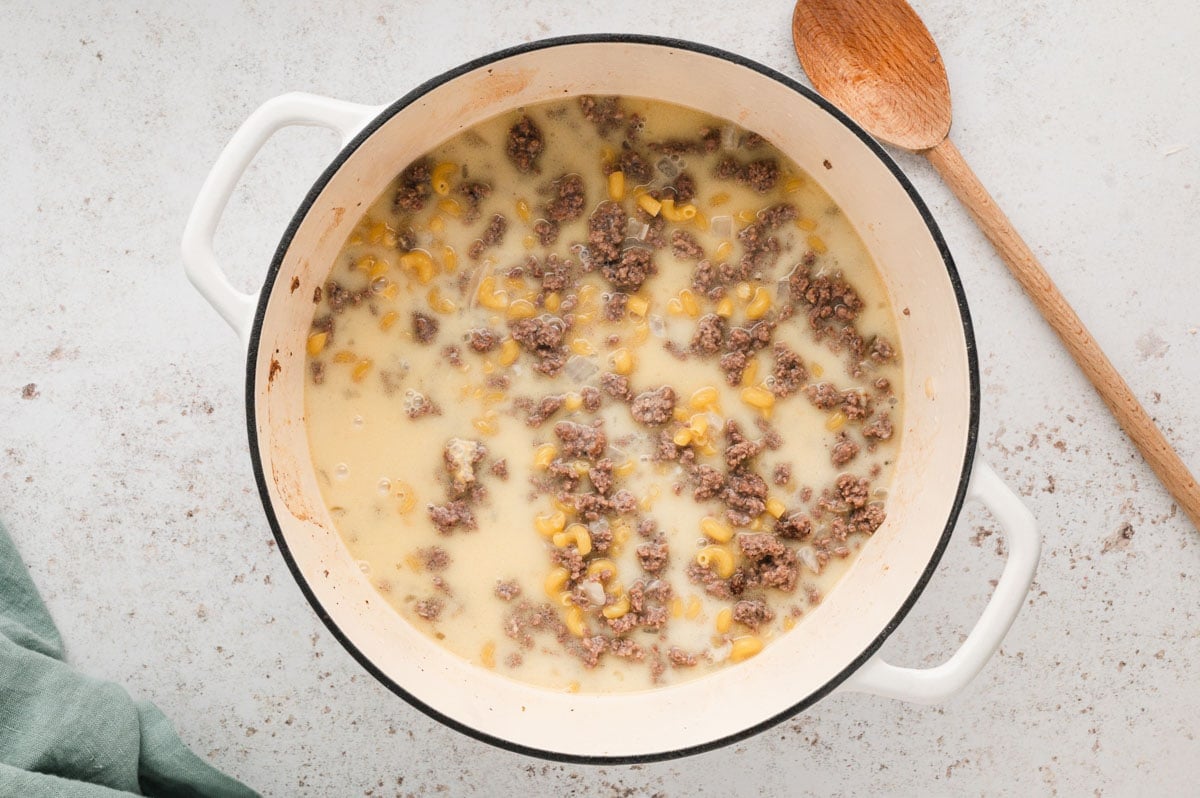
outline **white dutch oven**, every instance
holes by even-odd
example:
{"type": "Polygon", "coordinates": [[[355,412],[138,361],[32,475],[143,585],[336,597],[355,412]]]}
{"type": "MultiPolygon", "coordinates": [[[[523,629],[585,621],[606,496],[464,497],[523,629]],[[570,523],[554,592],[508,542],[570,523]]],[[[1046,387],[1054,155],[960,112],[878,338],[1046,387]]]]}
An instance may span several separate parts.
{"type": "Polygon", "coordinates": [[[497,53],[429,81],[390,106],[364,106],[302,94],[279,96],[255,111],[229,142],[202,188],[184,234],[183,253],[188,276],[248,346],[246,393],[250,451],[267,516],[293,575],[322,620],[364,667],[408,702],[464,733],[523,753],[586,762],[643,761],[693,753],[738,740],[791,716],[837,688],[918,702],[940,702],[965,686],[995,652],[1019,610],[1034,573],[1040,545],[1030,513],[975,454],[978,408],[977,364],[967,306],[950,255],[928,211],[904,176],[875,142],[821,98],[778,73],[728,53],[680,41],[629,36],[552,39],[497,53]],[[461,129],[517,106],[583,93],[632,95],[671,101],[722,116],[764,135],[820,181],[858,229],[879,266],[898,316],[904,367],[903,435],[885,521],[841,582],[803,622],[750,661],[683,684],[632,694],[593,695],[552,692],[507,679],[457,658],[411,626],[380,598],[344,547],[323,505],[310,461],[304,418],[305,340],[314,312],[313,296],[362,210],[408,162],[461,129]],[[283,237],[258,297],[231,288],[212,252],[213,233],[230,194],[253,156],[274,132],[287,125],[322,125],[340,132],[346,145],[308,194],[283,237]],[[927,670],[886,664],[875,652],[916,601],[945,548],[964,499],[984,502],[1005,531],[1009,555],[993,597],[960,649],[944,664],[927,670]]]}

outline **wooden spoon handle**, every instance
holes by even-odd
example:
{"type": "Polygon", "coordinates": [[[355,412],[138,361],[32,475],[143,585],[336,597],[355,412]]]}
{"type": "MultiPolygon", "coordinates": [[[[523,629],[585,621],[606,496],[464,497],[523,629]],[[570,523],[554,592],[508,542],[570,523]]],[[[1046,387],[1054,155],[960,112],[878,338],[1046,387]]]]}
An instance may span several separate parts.
{"type": "Polygon", "coordinates": [[[977,224],[994,246],[1016,278],[1091,382],[1120,424],[1196,528],[1200,530],[1200,488],[1191,474],[1038,261],[1033,253],[975,175],[949,138],[923,153],[975,219],[977,224]]]}

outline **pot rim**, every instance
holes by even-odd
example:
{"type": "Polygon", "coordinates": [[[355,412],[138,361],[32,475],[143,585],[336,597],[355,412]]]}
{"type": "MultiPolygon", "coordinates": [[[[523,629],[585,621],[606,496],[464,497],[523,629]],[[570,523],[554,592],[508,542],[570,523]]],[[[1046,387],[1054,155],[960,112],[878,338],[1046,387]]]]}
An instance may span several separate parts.
{"type": "Polygon", "coordinates": [[[346,144],[319,176],[298,207],[281,238],[266,275],[258,300],[248,340],[245,392],[248,439],[252,465],[263,508],[279,550],[305,598],[333,636],[364,669],[387,688],[432,719],[467,736],[514,753],[562,763],[597,765],[618,765],[660,762],[708,752],[752,737],[792,717],[826,697],[875,654],[911,610],[929,582],[946,549],[965,500],[977,444],[980,409],[979,371],[976,344],[965,293],[951,254],[936,221],[910,181],[883,147],[855,122],[813,90],[778,71],[740,55],[705,44],[663,36],[618,33],[614,34],[578,34],[537,40],[504,49],[470,60],[418,85],[385,108],[346,144]],[[955,296],[965,342],[970,392],[966,442],[960,478],[945,525],[929,561],[903,604],[866,649],[821,687],[802,700],[749,727],[702,744],[637,755],[607,756],[576,755],[526,746],[483,732],[448,716],[414,696],[375,665],[338,626],[319,601],[292,554],[272,504],[259,447],[255,401],[256,364],[267,307],[286,254],[297,231],[326,185],[360,146],[397,113],[436,88],[460,76],[511,57],[541,50],[580,44],[636,44],[678,49],[718,58],[752,70],[787,87],[819,106],[855,134],[894,176],[918,212],[937,247],[955,296]]]}

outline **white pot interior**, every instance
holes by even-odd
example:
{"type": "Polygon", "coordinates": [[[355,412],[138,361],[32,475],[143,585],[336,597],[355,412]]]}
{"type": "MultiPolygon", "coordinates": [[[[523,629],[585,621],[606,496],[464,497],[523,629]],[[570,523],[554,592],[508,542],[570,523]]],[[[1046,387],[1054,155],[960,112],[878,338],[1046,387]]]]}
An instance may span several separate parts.
{"type": "Polygon", "coordinates": [[[264,486],[286,549],[327,619],[384,678],[444,717],[473,732],[528,749],[576,757],[635,757],[701,746],[748,730],[811,698],[869,649],[913,594],[937,552],[960,489],[971,428],[970,360],[958,297],[935,238],[906,189],[863,139],[812,100],[758,70],[709,54],[654,42],[572,42],[519,52],[442,82],[395,113],[354,150],[327,183],[298,226],[269,289],[252,370],[257,446],[264,486]],[[699,679],[647,692],[595,696],[552,692],[508,679],[461,660],[409,625],[376,592],[347,553],[324,507],[309,458],[304,422],[305,335],[313,316],[312,298],[360,212],[408,162],[462,128],[516,106],[582,93],[635,95],[665,100],[723,116],[764,135],[822,183],[860,232],[880,268],[897,312],[904,365],[903,437],[885,521],[841,582],[803,622],[750,661],[699,679]]]}

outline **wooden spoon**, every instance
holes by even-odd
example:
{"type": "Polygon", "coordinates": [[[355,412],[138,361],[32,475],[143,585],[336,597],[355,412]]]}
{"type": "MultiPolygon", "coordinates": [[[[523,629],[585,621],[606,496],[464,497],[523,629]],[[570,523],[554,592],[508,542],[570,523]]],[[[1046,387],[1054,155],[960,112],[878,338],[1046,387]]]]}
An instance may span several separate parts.
{"type": "Polygon", "coordinates": [[[797,0],[793,18],[793,37],[799,59],[815,88],[877,138],[925,156],[965,206],[1138,449],[1195,526],[1200,530],[1200,487],[1033,254],[949,139],[951,108],[948,80],[938,49],[917,14],[902,0],[797,0]]]}

